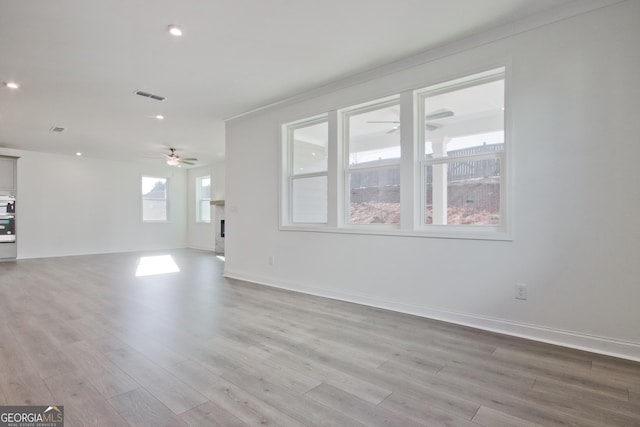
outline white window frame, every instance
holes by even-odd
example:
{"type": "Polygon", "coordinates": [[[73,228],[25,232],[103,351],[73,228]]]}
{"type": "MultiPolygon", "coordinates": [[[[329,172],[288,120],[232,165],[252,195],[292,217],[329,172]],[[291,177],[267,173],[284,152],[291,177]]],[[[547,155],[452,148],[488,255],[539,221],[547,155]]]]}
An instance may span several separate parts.
{"type": "Polygon", "coordinates": [[[409,88],[398,94],[347,107],[288,123],[282,126],[280,197],[280,230],[315,231],[348,234],[381,235],[427,238],[446,238],[476,240],[513,240],[513,204],[512,161],[514,146],[512,138],[510,106],[511,90],[511,60],[473,69],[439,80],[426,82],[420,89],[409,88]],[[424,93],[447,87],[453,82],[484,73],[489,75],[501,69],[505,92],[504,115],[504,150],[500,152],[429,160],[430,163],[486,158],[499,158],[501,163],[500,200],[500,214],[501,222],[498,226],[445,224],[425,224],[426,193],[424,172],[427,161],[424,154],[424,132],[420,117],[424,117],[424,102],[419,99],[424,93]],[[387,100],[400,103],[401,138],[400,179],[400,224],[350,224],[348,173],[365,168],[349,167],[348,128],[348,114],[361,109],[376,109],[387,100]],[[328,182],[328,224],[292,223],[291,184],[289,173],[292,164],[291,151],[289,147],[290,132],[297,127],[307,126],[315,120],[322,121],[328,120],[328,162],[326,175],[328,182]]]}
{"type": "Polygon", "coordinates": [[[153,200],[163,200],[165,203],[165,219],[161,220],[145,219],[144,202],[144,195],[141,190],[140,197],[141,215],[141,219],[143,223],[168,223],[170,218],[169,214],[170,212],[169,206],[170,194],[169,188],[170,180],[168,177],[163,176],[141,175],[139,183],[142,191],[142,185],[144,178],[148,178],[165,181],[165,199],[150,199],[153,200]]]}
{"type": "Polygon", "coordinates": [[[425,153],[425,128],[423,119],[416,122],[417,135],[418,175],[420,180],[418,186],[420,195],[418,201],[420,207],[416,229],[425,232],[444,236],[461,234],[480,237],[484,235],[500,237],[502,235],[507,236],[507,227],[509,220],[507,209],[509,201],[508,192],[509,183],[507,153],[510,148],[506,116],[508,110],[507,105],[507,66],[497,68],[477,73],[471,73],[458,79],[452,79],[414,91],[415,103],[417,117],[424,118],[426,114],[425,107],[425,99],[436,94],[448,92],[498,80],[505,80],[505,107],[504,128],[505,138],[503,150],[495,153],[482,153],[456,157],[443,157],[427,159],[425,153]],[[499,158],[501,167],[500,180],[500,225],[490,225],[426,224],[426,181],[425,171],[427,166],[467,161],[491,159],[499,158]]]}
{"type": "MultiPolygon", "coordinates": [[[[316,228],[327,228],[329,221],[329,211],[326,212],[327,216],[327,222],[295,222],[293,219],[293,185],[295,180],[316,177],[326,177],[329,182],[329,164],[325,171],[302,173],[296,173],[294,170],[294,132],[298,129],[307,127],[322,123],[329,123],[329,116],[327,113],[316,116],[289,123],[282,126],[282,154],[281,158],[283,174],[281,178],[282,185],[280,194],[281,204],[281,227],[288,227],[297,228],[302,227],[315,229],[316,228]]],[[[326,198],[329,200],[329,193],[326,198]]]]}
{"type": "Polygon", "coordinates": [[[394,95],[355,106],[340,110],[339,113],[342,125],[342,145],[343,153],[342,178],[344,186],[343,190],[344,198],[344,210],[342,213],[343,218],[341,223],[346,227],[357,229],[388,229],[392,230],[400,228],[400,224],[358,224],[350,222],[351,215],[350,210],[351,201],[350,200],[351,192],[349,175],[354,172],[372,172],[398,168],[399,170],[401,166],[401,156],[395,163],[391,163],[380,166],[350,166],[350,117],[361,114],[392,106],[396,106],[401,107],[400,95],[394,95]]]}
{"type": "Polygon", "coordinates": [[[209,211],[211,209],[210,204],[211,198],[202,198],[202,181],[205,179],[209,179],[210,187],[212,189],[211,175],[206,175],[204,176],[196,177],[195,182],[196,196],[195,194],[196,202],[196,223],[211,223],[211,212],[209,215],[209,220],[202,220],[202,202],[208,202],[209,211]]]}

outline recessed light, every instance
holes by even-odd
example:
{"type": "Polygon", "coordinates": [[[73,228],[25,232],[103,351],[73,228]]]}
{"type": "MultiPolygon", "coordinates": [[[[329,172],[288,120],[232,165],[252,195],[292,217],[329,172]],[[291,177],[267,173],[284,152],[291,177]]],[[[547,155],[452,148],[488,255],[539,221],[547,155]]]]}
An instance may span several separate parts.
{"type": "Polygon", "coordinates": [[[81,152],[76,152],[75,155],[79,157],[83,155],[82,154],[81,152]]]}
{"type": "Polygon", "coordinates": [[[17,83],[13,82],[6,82],[4,83],[5,87],[6,87],[10,89],[14,89],[14,90],[19,88],[19,85],[17,83]]]}
{"type": "Polygon", "coordinates": [[[181,27],[171,24],[173,25],[169,25],[168,28],[169,33],[173,35],[174,36],[180,36],[182,35],[182,31],[181,27]]]}
{"type": "Polygon", "coordinates": [[[159,120],[163,120],[165,117],[162,115],[156,115],[155,118],[159,120]]]}

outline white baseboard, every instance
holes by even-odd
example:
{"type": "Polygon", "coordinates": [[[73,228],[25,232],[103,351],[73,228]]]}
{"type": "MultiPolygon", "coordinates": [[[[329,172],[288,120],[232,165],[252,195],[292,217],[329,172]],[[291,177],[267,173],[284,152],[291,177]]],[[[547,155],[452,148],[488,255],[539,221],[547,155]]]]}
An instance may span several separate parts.
{"type": "Polygon", "coordinates": [[[109,249],[90,251],[64,251],[57,253],[34,254],[18,255],[17,260],[39,259],[63,257],[82,256],[92,255],[113,254],[139,252],[141,253],[146,252],[168,251],[188,248],[185,246],[175,246],[173,247],[143,248],[115,249],[109,249]]]}
{"type": "Polygon", "coordinates": [[[192,245],[188,245],[187,248],[192,249],[201,250],[206,251],[215,252],[215,247],[209,247],[192,245]]]}
{"type": "Polygon", "coordinates": [[[296,283],[276,282],[266,278],[231,270],[225,268],[224,277],[236,279],[277,288],[384,309],[452,323],[484,330],[586,351],[640,362],[640,343],[625,341],[570,331],[517,322],[513,321],[474,314],[454,311],[414,304],[408,304],[369,296],[316,288],[296,283]]]}

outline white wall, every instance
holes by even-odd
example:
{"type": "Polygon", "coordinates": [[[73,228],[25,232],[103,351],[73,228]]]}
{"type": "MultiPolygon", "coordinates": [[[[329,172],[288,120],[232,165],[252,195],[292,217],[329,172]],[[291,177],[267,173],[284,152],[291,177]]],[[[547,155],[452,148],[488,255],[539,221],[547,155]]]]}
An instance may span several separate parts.
{"type": "Polygon", "coordinates": [[[224,200],[225,178],[225,167],[224,162],[218,162],[208,166],[193,168],[188,170],[188,187],[187,191],[188,209],[188,246],[192,248],[215,251],[215,229],[216,219],[214,214],[215,210],[211,209],[212,219],[212,223],[202,223],[196,222],[196,195],[195,182],[198,177],[207,176],[211,176],[212,188],[212,200],[224,200]]]}
{"type": "Polygon", "coordinates": [[[186,172],[160,163],[147,165],[94,159],[87,157],[65,156],[5,149],[0,149],[0,154],[19,156],[18,165],[17,229],[18,249],[18,258],[29,258],[127,251],[177,248],[186,246],[186,172]],[[141,219],[141,175],[148,175],[169,178],[169,223],[143,223],[141,219]]]}
{"type": "Polygon", "coordinates": [[[226,275],[271,285],[373,305],[640,360],[640,226],[637,219],[640,208],[640,86],[637,81],[640,64],[640,2],[628,1],[462,51],[307,100],[277,106],[227,123],[227,208],[226,275]],[[512,85],[509,111],[512,119],[514,234],[513,241],[485,241],[278,231],[278,165],[281,123],[449,79],[506,61],[512,62],[512,85]],[[528,301],[514,300],[515,282],[525,282],[529,288],[528,301]],[[269,257],[274,255],[275,265],[269,266],[269,257]]]}

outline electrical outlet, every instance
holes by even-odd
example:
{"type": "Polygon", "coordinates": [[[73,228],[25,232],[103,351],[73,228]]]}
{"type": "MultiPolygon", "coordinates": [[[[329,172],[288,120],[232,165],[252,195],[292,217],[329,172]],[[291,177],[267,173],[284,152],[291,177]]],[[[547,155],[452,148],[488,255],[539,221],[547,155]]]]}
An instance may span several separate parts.
{"type": "Polygon", "coordinates": [[[516,289],[515,298],[521,300],[527,300],[528,294],[527,289],[527,285],[523,283],[516,283],[516,289]]]}

